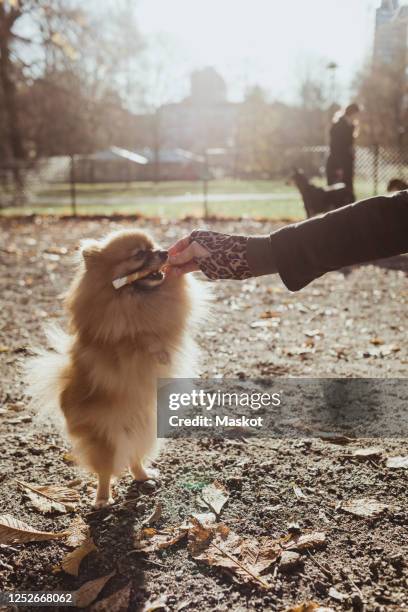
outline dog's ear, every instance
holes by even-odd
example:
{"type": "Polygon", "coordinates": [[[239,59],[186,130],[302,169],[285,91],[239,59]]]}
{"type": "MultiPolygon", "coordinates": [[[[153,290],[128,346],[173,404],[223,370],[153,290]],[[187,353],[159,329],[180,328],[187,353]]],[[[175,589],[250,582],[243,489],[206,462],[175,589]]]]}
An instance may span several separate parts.
{"type": "Polygon", "coordinates": [[[101,251],[101,247],[100,243],[96,240],[92,239],[86,239],[81,241],[80,248],[80,252],[84,261],[86,267],[88,270],[95,261],[97,257],[101,251]]]}

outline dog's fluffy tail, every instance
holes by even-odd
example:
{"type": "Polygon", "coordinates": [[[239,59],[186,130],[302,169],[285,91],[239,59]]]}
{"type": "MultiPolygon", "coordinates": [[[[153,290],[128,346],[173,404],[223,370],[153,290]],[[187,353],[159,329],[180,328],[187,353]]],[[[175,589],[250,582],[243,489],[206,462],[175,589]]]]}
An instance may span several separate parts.
{"type": "Polygon", "coordinates": [[[50,419],[60,427],[62,423],[62,417],[59,407],[59,397],[63,387],[64,380],[69,362],[69,352],[72,338],[56,325],[51,325],[44,330],[48,341],[49,349],[33,348],[34,355],[26,360],[23,367],[28,393],[31,397],[30,405],[34,408],[40,419],[50,419]]]}

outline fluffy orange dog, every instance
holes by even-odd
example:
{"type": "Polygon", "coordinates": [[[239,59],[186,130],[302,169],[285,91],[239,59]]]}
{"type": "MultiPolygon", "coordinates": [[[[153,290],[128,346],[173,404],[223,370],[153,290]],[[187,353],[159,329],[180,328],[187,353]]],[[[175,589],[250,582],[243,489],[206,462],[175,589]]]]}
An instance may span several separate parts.
{"type": "Polygon", "coordinates": [[[88,241],[83,247],[80,268],[68,292],[67,306],[70,317],[70,335],[57,330],[48,334],[53,351],[44,351],[32,360],[28,367],[31,393],[35,402],[52,410],[60,405],[77,459],[98,475],[98,484],[95,505],[101,507],[111,502],[111,478],[129,467],[136,480],[149,479],[146,462],[157,450],[156,427],[156,384],[158,378],[193,375],[184,365],[192,362],[194,346],[191,340],[191,326],[197,315],[200,304],[198,283],[184,277],[165,276],[161,271],[168,253],[157,248],[145,233],[138,231],[122,231],[110,235],[102,241],[88,241]],[[112,281],[131,275],[138,279],[115,290],[112,281]]]}

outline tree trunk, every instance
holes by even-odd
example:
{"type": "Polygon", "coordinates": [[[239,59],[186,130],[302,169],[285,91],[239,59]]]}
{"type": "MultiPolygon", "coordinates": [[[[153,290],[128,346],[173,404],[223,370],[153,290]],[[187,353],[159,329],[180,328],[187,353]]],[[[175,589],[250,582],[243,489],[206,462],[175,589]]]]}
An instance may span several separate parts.
{"type": "Polygon", "coordinates": [[[22,176],[20,169],[20,163],[25,159],[25,154],[19,120],[17,106],[17,92],[15,82],[13,78],[13,68],[10,56],[11,24],[5,13],[3,8],[0,2],[0,84],[3,90],[4,106],[7,119],[8,133],[8,145],[12,158],[13,174],[16,187],[21,194],[23,185],[22,176]]]}

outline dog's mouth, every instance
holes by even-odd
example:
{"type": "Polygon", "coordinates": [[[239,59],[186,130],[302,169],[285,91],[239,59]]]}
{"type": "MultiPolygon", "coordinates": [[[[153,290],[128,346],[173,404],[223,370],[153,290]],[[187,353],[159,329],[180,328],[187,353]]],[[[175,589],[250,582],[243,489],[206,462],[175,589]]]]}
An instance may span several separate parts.
{"type": "Polygon", "coordinates": [[[158,250],[143,256],[145,260],[146,260],[142,266],[127,272],[127,274],[113,280],[112,282],[114,289],[120,289],[126,286],[134,290],[143,289],[152,289],[161,285],[165,279],[165,275],[163,271],[166,265],[168,257],[167,251],[158,250]]]}
{"type": "Polygon", "coordinates": [[[160,270],[155,270],[157,271],[152,271],[146,275],[132,282],[131,285],[134,289],[145,288],[153,288],[161,285],[165,277],[164,273],[160,270]]]}
{"type": "MultiPolygon", "coordinates": [[[[162,280],[164,279],[164,275],[162,271],[160,270],[156,271],[154,271],[150,273],[146,276],[141,279],[142,280],[162,280]]],[[[137,282],[139,281],[134,281],[137,282]]]]}

